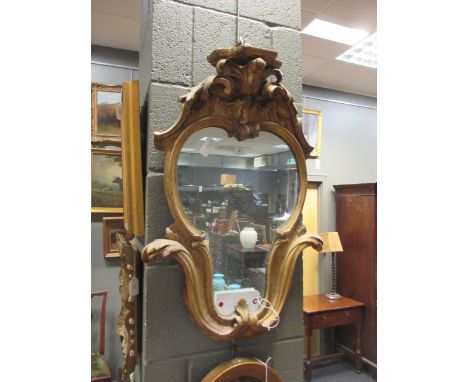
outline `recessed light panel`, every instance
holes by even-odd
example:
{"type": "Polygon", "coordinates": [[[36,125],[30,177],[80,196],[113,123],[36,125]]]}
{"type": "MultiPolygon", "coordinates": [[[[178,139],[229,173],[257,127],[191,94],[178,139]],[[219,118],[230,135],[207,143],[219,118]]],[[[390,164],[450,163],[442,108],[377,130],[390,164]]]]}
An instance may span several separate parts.
{"type": "Polygon", "coordinates": [[[302,33],[325,39],[330,40],[349,45],[353,45],[365,38],[368,34],[368,32],[359,29],[351,28],[318,19],[314,19],[313,21],[302,30],[302,33]]]}
{"type": "Polygon", "coordinates": [[[282,149],[288,149],[289,147],[288,145],[284,144],[276,144],[278,145],[274,145],[273,148],[282,149]]]}
{"type": "Polygon", "coordinates": [[[377,32],[362,41],[357,44],[349,49],[335,59],[339,60],[349,62],[354,64],[361,65],[373,68],[377,68],[377,32]]]}
{"type": "Polygon", "coordinates": [[[266,166],[266,161],[265,157],[261,156],[262,157],[256,157],[254,158],[254,162],[253,167],[255,168],[262,167],[266,166]]]}
{"type": "Polygon", "coordinates": [[[219,142],[223,140],[222,138],[212,137],[204,137],[200,138],[200,141],[206,142],[209,138],[212,142],[219,142]]]}

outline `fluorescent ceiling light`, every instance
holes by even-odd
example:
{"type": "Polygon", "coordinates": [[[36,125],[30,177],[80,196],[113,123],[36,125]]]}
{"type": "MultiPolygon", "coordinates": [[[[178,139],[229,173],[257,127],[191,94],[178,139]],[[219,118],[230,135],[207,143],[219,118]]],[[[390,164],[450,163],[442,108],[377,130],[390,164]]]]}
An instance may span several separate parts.
{"type": "Polygon", "coordinates": [[[205,142],[209,139],[214,142],[219,142],[223,140],[222,138],[210,137],[204,137],[199,140],[205,142]]]}
{"type": "Polygon", "coordinates": [[[195,150],[194,148],[184,147],[183,147],[181,151],[184,152],[194,152],[195,150]]]}
{"type": "Polygon", "coordinates": [[[376,32],[352,47],[336,58],[338,60],[349,62],[354,64],[361,65],[373,68],[377,68],[377,32],[376,32]]]}
{"type": "Polygon", "coordinates": [[[370,34],[365,31],[353,28],[346,27],[318,19],[314,19],[313,21],[302,30],[302,33],[325,39],[330,40],[349,45],[353,45],[355,44],[370,34]]]}

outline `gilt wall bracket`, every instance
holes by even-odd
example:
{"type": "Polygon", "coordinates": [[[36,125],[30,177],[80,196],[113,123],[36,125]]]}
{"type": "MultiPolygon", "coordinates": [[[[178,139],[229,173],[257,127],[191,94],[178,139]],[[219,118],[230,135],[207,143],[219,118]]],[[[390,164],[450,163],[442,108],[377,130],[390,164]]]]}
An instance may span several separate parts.
{"type": "Polygon", "coordinates": [[[177,161],[183,145],[190,135],[204,128],[214,126],[224,129],[230,137],[234,137],[239,141],[256,138],[261,131],[273,133],[287,143],[295,157],[300,183],[296,206],[289,220],[276,231],[276,240],[272,245],[267,259],[265,296],[276,312],[280,313],[286,300],[292,280],[296,261],[307,246],[321,251],[322,241],[318,235],[307,233],[301,222],[301,214],[307,186],[306,158],[313,149],[307,142],[302,132],[301,121],[297,116],[297,111],[290,93],[281,85],[282,75],[279,69],[281,65],[276,52],[239,44],[232,48],[215,50],[207,59],[216,68],[216,74],[209,77],[180,98],[182,106],[178,120],[167,130],[155,133],[154,142],[157,148],[166,152],[164,172],[164,184],[165,194],[175,223],[166,229],[166,239],[158,239],[147,245],[142,252],[142,261],[152,264],[160,258],[170,257],[178,261],[184,273],[186,283],[185,300],[194,320],[206,334],[216,339],[229,341],[238,336],[252,336],[275,324],[277,316],[272,310],[264,307],[253,313],[248,311],[245,301],[240,300],[234,315],[222,316],[216,311],[213,300],[213,287],[212,282],[213,266],[210,252],[205,239],[205,232],[194,226],[185,213],[177,194],[177,161]]]}

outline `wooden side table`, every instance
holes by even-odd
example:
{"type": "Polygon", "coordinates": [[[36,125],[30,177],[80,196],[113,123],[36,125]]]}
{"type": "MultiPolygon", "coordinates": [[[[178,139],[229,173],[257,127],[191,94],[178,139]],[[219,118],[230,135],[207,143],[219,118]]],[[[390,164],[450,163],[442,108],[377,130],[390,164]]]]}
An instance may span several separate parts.
{"type": "Polygon", "coordinates": [[[355,325],[356,329],[356,348],[355,355],[356,369],[357,373],[361,372],[362,365],[361,352],[361,336],[362,314],[364,304],[358,301],[349,298],[343,297],[333,300],[326,298],[324,294],[304,296],[303,309],[305,333],[306,337],[307,355],[304,361],[304,374],[306,382],[311,379],[312,369],[312,365],[322,362],[335,359],[343,358],[346,353],[340,352],[320,356],[312,357],[312,334],[314,329],[329,328],[344,325],[355,325]]]}

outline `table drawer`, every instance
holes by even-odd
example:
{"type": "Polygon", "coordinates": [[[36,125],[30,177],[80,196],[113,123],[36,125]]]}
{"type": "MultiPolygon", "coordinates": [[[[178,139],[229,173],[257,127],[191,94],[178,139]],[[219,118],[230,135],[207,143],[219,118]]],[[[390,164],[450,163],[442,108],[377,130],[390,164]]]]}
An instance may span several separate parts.
{"type": "Polygon", "coordinates": [[[342,325],[352,324],[358,322],[361,317],[361,313],[359,309],[346,309],[341,311],[324,313],[320,313],[310,316],[310,322],[313,328],[324,328],[342,325]]]}

